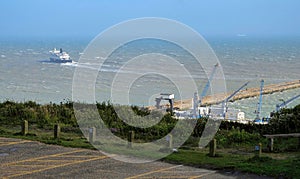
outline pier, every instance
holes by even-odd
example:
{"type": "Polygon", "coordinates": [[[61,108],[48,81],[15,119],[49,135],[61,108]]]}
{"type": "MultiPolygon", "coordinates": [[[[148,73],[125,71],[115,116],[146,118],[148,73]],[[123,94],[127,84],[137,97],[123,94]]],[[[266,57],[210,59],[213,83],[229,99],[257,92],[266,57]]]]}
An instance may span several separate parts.
{"type": "MultiPolygon", "coordinates": [[[[277,84],[270,84],[265,86],[263,90],[263,94],[270,94],[278,92],[282,92],[288,90],[298,88],[300,88],[300,80],[295,80],[295,81],[279,83],[277,84]]],[[[256,88],[248,88],[244,90],[241,90],[236,96],[235,95],[231,101],[233,101],[254,97],[259,96],[260,92],[260,88],[258,87],[254,87],[256,88]]],[[[227,97],[232,93],[230,92],[229,92],[225,94],[218,94],[211,96],[205,96],[202,100],[202,104],[206,106],[207,105],[219,104],[220,103],[227,97]]],[[[179,107],[177,108],[184,109],[191,108],[192,106],[192,98],[190,99],[174,101],[174,107],[179,107]]]]}

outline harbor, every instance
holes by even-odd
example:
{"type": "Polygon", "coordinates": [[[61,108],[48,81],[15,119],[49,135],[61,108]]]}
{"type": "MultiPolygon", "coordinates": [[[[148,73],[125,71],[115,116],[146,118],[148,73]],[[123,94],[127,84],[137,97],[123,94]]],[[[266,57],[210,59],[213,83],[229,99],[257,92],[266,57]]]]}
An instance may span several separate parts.
{"type": "Polygon", "coordinates": [[[262,79],[260,82],[260,87],[246,88],[249,83],[249,81],[244,84],[239,88],[233,92],[229,92],[225,94],[206,95],[209,88],[211,79],[209,79],[205,87],[200,95],[198,95],[198,92],[195,92],[193,98],[189,99],[181,100],[176,100],[174,94],[170,93],[161,93],[160,96],[155,99],[156,103],[155,107],[149,107],[149,109],[166,110],[172,113],[176,119],[195,119],[203,117],[209,117],[214,119],[225,120],[242,123],[249,124],[247,123],[263,124],[267,124],[274,113],[285,107],[290,103],[300,97],[299,94],[287,100],[282,100],[281,104],[276,104],[276,108],[275,111],[269,111],[269,115],[267,116],[262,115],[263,95],[266,95],[281,92],[288,90],[295,89],[300,87],[300,80],[293,81],[275,84],[270,84],[265,86],[265,81],[262,79]],[[232,108],[227,106],[229,102],[232,102],[243,99],[256,97],[259,96],[256,110],[253,110],[256,116],[253,118],[246,117],[245,112],[237,108],[232,108]],[[161,105],[162,99],[168,102],[161,105]]]}
{"type": "MultiPolygon", "coordinates": [[[[294,81],[286,82],[282,83],[265,85],[263,91],[263,95],[279,92],[281,92],[292,89],[300,88],[300,80],[296,80],[294,81]]],[[[234,96],[230,101],[232,102],[238,100],[254,97],[256,97],[260,95],[260,87],[255,87],[253,88],[247,88],[243,90],[239,91],[239,93],[234,96]]],[[[232,92],[229,92],[225,94],[219,94],[204,96],[202,100],[202,105],[206,106],[211,105],[218,104],[231,95],[232,92]]],[[[184,109],[188,109],[192,107],[192,97],[191,99],[179,100],[175,100],[174,103],[174,107],[177,108],[184,109]]]]}

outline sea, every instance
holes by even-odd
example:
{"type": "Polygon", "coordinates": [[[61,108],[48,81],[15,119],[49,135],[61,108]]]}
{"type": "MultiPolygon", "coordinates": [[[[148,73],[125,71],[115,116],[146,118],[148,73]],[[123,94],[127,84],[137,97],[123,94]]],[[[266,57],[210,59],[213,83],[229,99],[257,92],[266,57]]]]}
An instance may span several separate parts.
{"type": "MultiPolygon", "coordinates": [[[[31,100],[42,104],[72,101],[72,88],[74,73],[77,68],[84,68],[99,69],[90,64],[77,63],[83,55],[92,38],[63,38],[41,39],[34,38],[18,39],[0,39],[0,59],[1,63],[0,70],[0,101],[10,100],[20,102],[31,100]],[[61,48],[70,54],[74,62],[72,63],[49,63],[49,51],[54,48],[61,48]]],[[[230,37],[209,37],[205,38],[217,56],[224,73],[228,93],[237,89],[246,82],[251,81],[247,87],[259,87],[261,79],[264,79],[266,85],[270,84],[300,80],[300,37],[265,37],[234,36],[230,37]]],[[[111,84],[114,74],[118,73],[118,69],[124,64],[124,59],[145,53],[149,53],[149,48],[156,48],[165,51],[179,59],[181,66],[190,66],[191,73],[196,75],[196,82],[199,88],[199,94],[203,89],[209,78],[203,73],[197,73],[198,69],[193,67],[185,53],[175,49],[167,51],[174,46],[163,42],[150,40],[131,44],[130,48],[125,48],[118,51],[99,71],[95,86],[96,95],[96,101],[100,102],[105,101],[112,101],[110,94],[111,84]]],[[[155,97],[161,93],[175,93],[175,99],[184,98],[192,98],[193,94],[184,96],[180,96],[175,84],[166,77],[162,75],[148,74],[147,77],[138,77],[134,83],[130,84],[132,91],[122,91],[130,93],[130,104],[141,106],[155,105],[155,97]]],[[[300,94],[300,89],[292,89],[290,90],[271,94],[263,96],[261,116],[268,116],[270,112],[275,110],[276,105],[293,97],[300,94]]],[[[246,118],[251,119],[256,118],[254,112],[258,106],[258,98],[254,97],[233,102],[228,104],[229,108],[240,110],[245,112],[246,118]]],[[[129,74],[139,75],[135,72],[148,62],[146,61],[125,72],[129,74]]],[[[293,107],[300,103],[300,99],[296,99],[286,107],[293,107]]],[[[166,74],[171,69],[167,66],[163,66],[166,70],[166,74]]],[[[179,77],[182,72],[178,72],[179,77]]]]}

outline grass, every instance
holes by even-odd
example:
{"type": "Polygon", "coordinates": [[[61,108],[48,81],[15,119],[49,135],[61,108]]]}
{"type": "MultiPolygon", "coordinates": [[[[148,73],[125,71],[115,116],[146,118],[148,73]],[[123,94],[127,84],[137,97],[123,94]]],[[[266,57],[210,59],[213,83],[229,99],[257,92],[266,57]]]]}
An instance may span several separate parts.
{"type": "Polygon", "coordinates": [[[33,127],[30,129],[30,133],[26,135],[22,135],[20,132],[20,128],[18,127],[8,127],[10,128],[5,127],[4,129],[3,125],[1,128],[0,126],[0,136],[4,137],[13,138],[18,138],[27,140],[38,141],[47,144],[60,145],[66,147],[78,148],[95,149],[82,135],[75,133],[67,133],[61,132],[60,135],[59,139],[54,139],[53,131],[51,130],[44,130],[33,127]]]}
{"type": "Polygon", "coordinates": [[[300,178],[300,153],[296,154],[296,157],[288,156],[288,155],[282,159],[274,159],[267,154],[265,154],[259,158],[253,154],[251,155],[247,155],[231,154],[222,152],[222,151],[218,153],[217,157],[210,157],[207,155],[208,151],[188,150],[179,150],[179,153],[173,153],[162,160],[173,163],[178,163],[182,164],[221,170],[236,170],[244,172],[253,173],[260,175],[264,175],[276,177],[293,178],[300,178]]]}

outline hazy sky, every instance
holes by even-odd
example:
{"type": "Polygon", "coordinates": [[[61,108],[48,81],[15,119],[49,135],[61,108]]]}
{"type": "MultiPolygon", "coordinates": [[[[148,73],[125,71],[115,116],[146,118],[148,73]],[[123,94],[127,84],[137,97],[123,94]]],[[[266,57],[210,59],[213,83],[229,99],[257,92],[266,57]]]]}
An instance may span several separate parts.
{"type": "Polygon", "coordinates": [[[203,35],[229,35],[246,34],[250,36],[287,35],[291,36],[296,35],[300,35],[300,0],[194,0],[2,0],[0,3],[0,37],[45,37],[62,36],[93,37],[110,26],[125,20],[142,17],[162,17],[177,20],[192,27],[203,35]]]}

